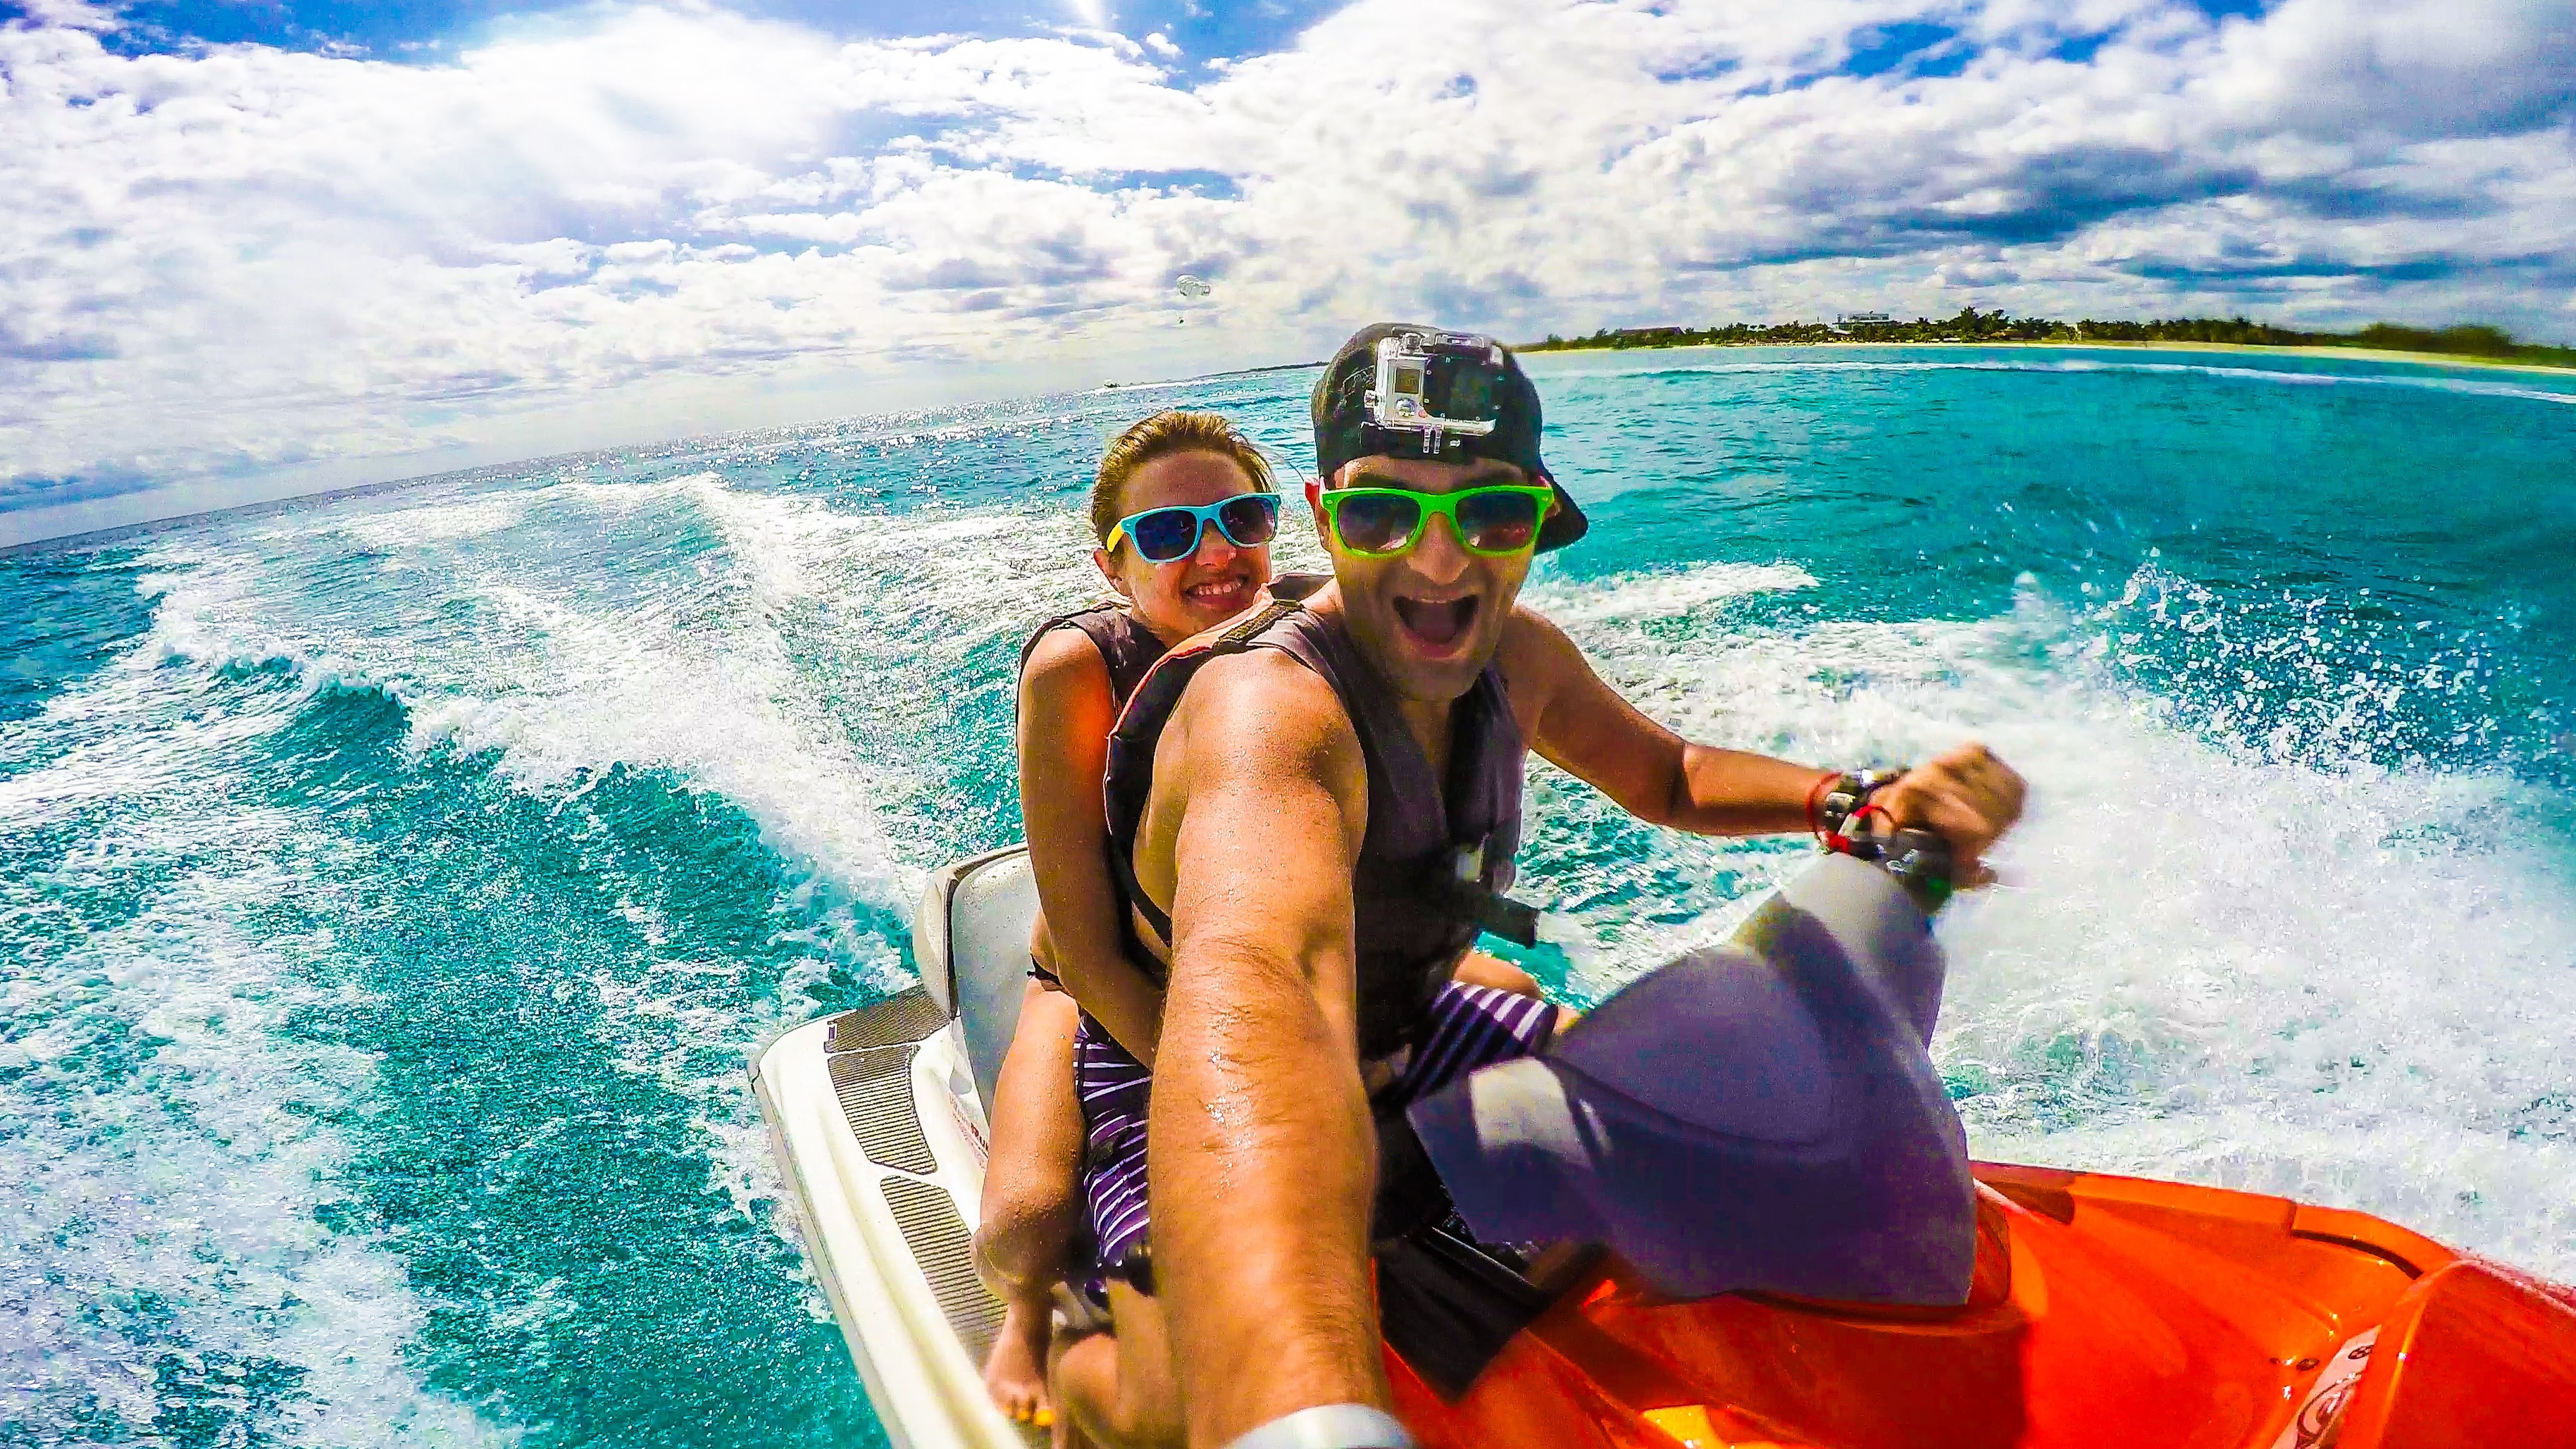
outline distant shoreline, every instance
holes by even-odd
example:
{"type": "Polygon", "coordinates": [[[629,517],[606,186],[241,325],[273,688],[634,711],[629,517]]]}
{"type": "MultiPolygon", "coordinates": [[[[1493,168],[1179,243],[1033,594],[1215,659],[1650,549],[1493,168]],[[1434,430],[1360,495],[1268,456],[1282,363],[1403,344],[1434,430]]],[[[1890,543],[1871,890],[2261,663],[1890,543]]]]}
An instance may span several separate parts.
{"type": "MultiPolygon", "coordinates": [[[[1849,348],[2037,348],[2112,349],[2201,353],[2233,353],[2371,359],[2561,377],[2576,376],[2576,367],[2462,354],[2349,346],[2253,344],[2159,340],[2007,339],[1984,341],[1894,341],[1835,339],[1831,340],[1660,343],[1610,347],[1561,342],[1552,347],[1515,349],[1531,357],[1603,352],[1641,352],[1748,347],[1849,348]]],[[[392,479],[0,544],[0,558],[102,544],[126,537],[160,532],[219,516],[290,510],[363,494],[401,489],[490,469],[533,469],[561,459],[581,458],[619,448],[589,448],[575,452],[392,479]]],[[[1318,362],[1279,363],[1160,381],[1104,384],[1100,391],[1140,391],[1323,366],[1318,362]]],[[[819,419],[801,426],[820,426],[845,419],[819,419]]]]}
{"type": "Polygon", "coordinates": [[[2469,367],[2558,376],[2576,376],[2576,367],[2462,354],[2384,349],[2354,346],[2248,344],[2177,341],[2125,341],[2065,339],[2021,339],[1982,341],[1895,341],[1842,339],[1816,342],[1703,342],[1632,345],[1621,347],[1577,345],[1571,341],[1540,349],[1517,349],[1535,357],[1596,352],[1636,352],[1754,347],[1856,348],[2002,348],[2111,349],[2384,359],[2443,366],[2469,367]]]}

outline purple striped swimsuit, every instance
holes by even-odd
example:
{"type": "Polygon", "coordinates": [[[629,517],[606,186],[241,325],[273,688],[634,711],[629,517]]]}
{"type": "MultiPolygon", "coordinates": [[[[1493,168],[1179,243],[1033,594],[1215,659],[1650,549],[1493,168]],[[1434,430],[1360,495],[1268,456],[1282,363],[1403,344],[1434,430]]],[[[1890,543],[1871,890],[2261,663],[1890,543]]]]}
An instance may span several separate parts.
{"type": "MultiPolygon", "coordinates": [[[[1147,1135],[1152,1074],[1085,1013],[1076,1035],[1075,1079],[1086,1128],[1084,1183],[1089,1220],[1101,1272],[1113,1276],[1149,1238],[1147,1135]]],[[[1379,1094],[1378,1105],[1399,1107],[1468,1073],[1497,1062],[1535,1054],[1553,1035],[1559,1008],[1541,1000],[1452,981],[1440,989],[1428,1007],[1421,1044],[1403,1057],[1396,1076],[1379,1094]]]]}

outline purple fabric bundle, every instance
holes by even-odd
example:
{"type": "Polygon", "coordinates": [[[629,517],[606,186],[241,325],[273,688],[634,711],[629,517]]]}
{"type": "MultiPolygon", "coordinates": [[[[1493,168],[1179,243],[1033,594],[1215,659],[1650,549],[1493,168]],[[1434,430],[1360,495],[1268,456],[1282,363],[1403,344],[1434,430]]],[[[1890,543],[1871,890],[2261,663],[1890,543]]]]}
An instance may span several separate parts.
{"type": "Polygon", "coordinates": [[[1684,1298],[1752,1288],[1849,1301],[1925,1304],[1963,1303],[1973,1270],[1975,1201],[1963,1130],[1927,1053],[1944,969],[1924,915],[1881,870],[1846,857],[1827,857],[1781,890],[1728,946],[1695,951],[1638,979],[1567,1031],[1541,1056],[1490,1066],[1416,1103],[1408,1114],[1468,1226],[1484,1241],[1583,1241],[1607,1244],[1664,1292],[1684,1298]]]}

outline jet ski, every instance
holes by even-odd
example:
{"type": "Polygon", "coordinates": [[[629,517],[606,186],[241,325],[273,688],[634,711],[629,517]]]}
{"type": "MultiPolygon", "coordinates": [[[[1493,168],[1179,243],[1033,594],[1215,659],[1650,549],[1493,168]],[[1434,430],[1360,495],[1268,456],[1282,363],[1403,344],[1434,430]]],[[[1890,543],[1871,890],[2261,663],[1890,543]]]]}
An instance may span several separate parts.
{"type": "MultiPolygon", "coordinates": [[[[1958,1157],[1957,1191],[1929,1211],[1932,1268],[1910,1274],[1764,1274],[1765,1252],[1672,1238],[1690,1212],[1588,1201],[1565,1185],[1608,1164],[1564,1160],[1627,1132],[1726,1145],[1726,1172],[1674,1180],[1725,1184],[1797,1164],[1746,1136],[1799,1120],[1798,1083],[1744,1079],[1736,1063],[1799,1033],[1764,1032],[1756,1050],[1661,1057],[1621,1031],[1673,1032],[1674,1008],[1742,977],[1705,963],[1653,974],[1664,994],[1628,987],[1567,1034],[1564,1060],[1490,1068],[1410,1115],[1470,1225],[1584,1222],[1608,1248],[1514,1292],[1532,1307],[1462,1372],[1388,1354],[1397,1412],[1425,1446],[1852,1449],[2204,1446],[2208,1449],[2389,1449],[2457,1445],[2576,1445],[2576,1293],[2365,1214],[2234,1191],[2043,1167],[1967,1161],[1946,1106],[1927,1112],[1901,1082],[1867,1097],[1913,1136],[1871,1139],[1870,1159],[1915,1146],[1958,1157]],[[1692,1112],[1656,1100],[1713,1071],[1706,1096],[1761,1096],[1761,1124],[1682,1123],[1692,1112]],[[1550,1136],[1560,1098],[1591,1127],[1550,1136]]],[[[971,1243],[990,1135],[985,1109],[1017,1020],[1036,893],[1024,850],[1015,846],[947,866],[928,881],[913,935],[919,986],[787,1032],[758,1056],[751,1074],[821,1282],[890,1441],[907,1449],[998,1448],[1034,1442],[990,1402],[979,1369],[1003,1316],[975,1272],[971,1243]]],[[[1853,959],[1850,996],[1928,1041],[1939,966],[1917,914],[1913,941],[1834,902],[1850,859],[1829,856],[1753,917],[1754,950],[1853,959]]],[[[1836,1200],[1870,1192],[1832,1178],[1836,1200]]]]}

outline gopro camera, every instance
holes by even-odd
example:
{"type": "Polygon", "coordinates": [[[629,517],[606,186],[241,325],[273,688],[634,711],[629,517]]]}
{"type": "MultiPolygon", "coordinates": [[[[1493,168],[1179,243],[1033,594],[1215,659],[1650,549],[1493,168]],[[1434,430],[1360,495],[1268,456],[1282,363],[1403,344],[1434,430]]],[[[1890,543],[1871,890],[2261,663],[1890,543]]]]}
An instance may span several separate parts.
{"type": "Polygon", "coordinates": [[[1478,335],[1431,332],[1404,332],[1380,339],[1375,346],[1376,386],[1364,396],[1367,421],[1384,435],[1412,434],[1411,444],[1423,457],[1440,458],[1456,450],[1467,438],[1488,435],[1496,428],[1500,410],[1495,385],[1504,370],[1505,356],[1499,344],[1478,335]]]}

